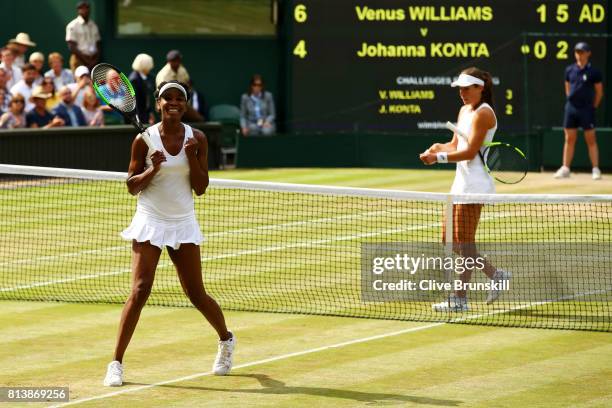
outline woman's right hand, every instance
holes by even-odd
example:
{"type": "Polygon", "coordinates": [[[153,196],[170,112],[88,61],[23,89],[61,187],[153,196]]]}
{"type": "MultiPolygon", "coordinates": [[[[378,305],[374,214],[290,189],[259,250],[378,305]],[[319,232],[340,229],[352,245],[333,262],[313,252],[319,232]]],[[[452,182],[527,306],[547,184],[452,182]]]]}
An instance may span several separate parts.
{"type": "Polygon", "coordinates": [[[151,155],[151,159],[154,171],[156,173],[160,170],[162,163],[166,161],[166,157],[162,151],[157,150],[151,155]]]}

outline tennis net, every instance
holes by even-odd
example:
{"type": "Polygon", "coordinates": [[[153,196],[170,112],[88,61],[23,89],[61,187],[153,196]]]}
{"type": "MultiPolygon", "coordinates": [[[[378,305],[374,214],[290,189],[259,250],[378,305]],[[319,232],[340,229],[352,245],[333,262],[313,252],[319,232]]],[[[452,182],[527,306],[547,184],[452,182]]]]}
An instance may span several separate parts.
{"type": "MultiPolygon", "coordinates": [[[[212,179],[205,197],[196,198],[196,213],[207,241],[201,245],[205,287],[225,309],[496,325],[507,326],[612,331],[612,220],[612,195],[486,195],[452,196],[444,194],[212,179]],[[491,281],[483,271],[474,270],[470,279],[456,267],[471,254],[481,255],[503,273],[491,281]],[[478,211],[477,248],[466,242],[450,244],[454,232],[466,231],[474,221],[469,211],[478,211]],[[466,303],[453,304],[458,282],[468,283],[466,303]],[[469,209],[466,214],[450,216],[460,208],[469,209]],[[487,303],[492,291],[500,297],[487,303]],[[449,307],[431,307],[441,303],[449,307]]],[[[126,192],[124,173],[0,165],[0,300],[14,300],[123,303],[129,294],[131,246],[118,235],[131,221],[137,200],[126,192]]],[[[165,250],[159,263],[149,304],[169,306],[190,306],[165,250]]]]}

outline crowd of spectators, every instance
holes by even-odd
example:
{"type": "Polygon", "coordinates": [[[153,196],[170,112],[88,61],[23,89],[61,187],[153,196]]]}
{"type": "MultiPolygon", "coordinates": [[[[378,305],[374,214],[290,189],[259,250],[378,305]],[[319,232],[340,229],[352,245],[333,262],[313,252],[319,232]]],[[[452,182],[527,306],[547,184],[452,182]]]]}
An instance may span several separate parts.
{"type": "Polygon", "coordinates": [[[6,129],[21,128],[47,128],[65,126],[105,126],[104,113],[95,94],[90,76],[90,69],[98,62],[100,53],[100,37],[98,27],[89,17],[90,6],[87,1],[78,1],[76,18],[67,24],[65,37],[70,55],[70,68],[66,67],[63,55],[58,51],[50,52],[45,59],[45,54],[39,51],[32,52],[27,59],[28,50],[37,46],[27,33],[19,33],[0,50],[0,128],[6,129]]]}
{"type": "MultiPolygon", "coordinates": [[[[77,16],[67,24],[65,38],[70,57],[67,67],[62,53],[55,51],[45,54],[37,49],[27,55],[36,45],[28,33],[19,33],[0,50],[0,128],[6,129],[32,127],[43,128],[66,126],[101,126],[126,123],[123,117],[97,98],[89,72],[99,61],[101,49],[101,37],[96,23],[90,19],[90,6],[88,0],[77,1],[77,16]]],[[[136,93],[137,111],[140,121],[145,124],[152,124],[156,122],[155,107],[152,97],[155,86],[164,81],[176,80],[189,86],[192,92],[187,111],[182,119],[188,123],[208,120],[208,107],[203,93],[194,88],[192,79],[183,63],[183,56],[179,50],[170,50],[166,56],[166,64],[158,71],[157,75],[153,75],[154,62],[152,56],[142,53],[137,55],[132,64],[132,71],[129,77],[136,93]]],[[[272,94],[264,89],[262,76],[254,75],[247,92],[242,95],[240,106],[240,122],[243,135],[268,135],[275,132],[275,108],[272,94]]]]}
{"type": "Polygon", "coordinates": [[[70,60],[70,69],[66,67],[63,55],[58,51],[50,52],[45,59],[45,54],[39,51],[32,52],[27,59],[28,52],[37,45],[30,37],[29,33],[19,33],[7,42],[0,50],[0,128],[6,129],[21,128],[46,128],[64,126],[104,126],[103,114],[91,83],[89,68],[98,62],[100,47],[100,35],[96,24],[89,19],[90,4],[86,1],[78,1],[77,6],[77,17],[66,25],[66,42],[71,55],[70,60]]]}

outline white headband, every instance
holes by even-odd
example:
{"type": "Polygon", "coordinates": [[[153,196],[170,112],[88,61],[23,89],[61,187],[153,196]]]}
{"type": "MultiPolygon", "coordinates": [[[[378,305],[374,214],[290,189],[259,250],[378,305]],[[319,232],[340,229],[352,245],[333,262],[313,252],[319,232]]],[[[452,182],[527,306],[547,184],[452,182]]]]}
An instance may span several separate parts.
{"type": "Polygon", "coordinates": [[[177,83],[171,82],[169,82],[162,86],[158,93],[159,97],[162,97],[163,93],[169,89],[172,88],[179,89],[184,96],[186,101],[188,98],[187,93],[184,87],[177,83]]]}
{"type": "Polygon", "coordinates": [[[455,81],[451,83],[451,87],[465,87],[473,85],[485,86],[483,85],[485,84],[483,80],[470,75],[464,74],[463,73],[459,75],[459,76],[455,81]]]}

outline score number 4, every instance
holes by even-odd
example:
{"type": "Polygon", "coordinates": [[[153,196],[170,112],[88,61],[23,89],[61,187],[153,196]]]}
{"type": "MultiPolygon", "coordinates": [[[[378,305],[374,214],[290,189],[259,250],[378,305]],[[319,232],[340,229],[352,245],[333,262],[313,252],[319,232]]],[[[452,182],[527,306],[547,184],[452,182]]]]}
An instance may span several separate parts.
{"type": "MultiPolygon", "coordinates": [[[[294,9],[294,20],[298,23],[305,23],[308,17],[307,14],[306,6],[302,4],[297,4],[294,9]]],[[[302,59],[306,57],[307,53],[305,40],[301,39],[297,43],[292,53],[302,59]]]]}

